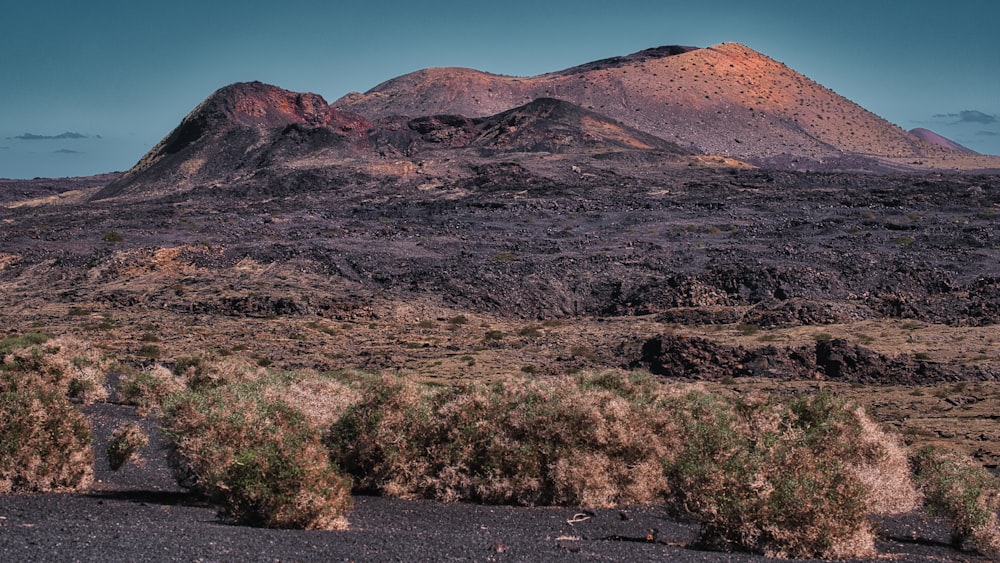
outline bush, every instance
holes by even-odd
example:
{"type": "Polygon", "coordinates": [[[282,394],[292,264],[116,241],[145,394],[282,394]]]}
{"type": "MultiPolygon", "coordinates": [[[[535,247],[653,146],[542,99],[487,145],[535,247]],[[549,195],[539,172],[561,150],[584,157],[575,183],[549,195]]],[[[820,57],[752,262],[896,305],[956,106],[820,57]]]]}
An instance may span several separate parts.
{"type": "Polygon", "coordinates": [[[673,434],[655,432],[661,417],[630,402],[620,389],[633,389],[626,375],[601,376],[610,381],[565,378],[541,382],[518,380],[434,390],[394,377],[370,377],[361,383],[363,400],[350,408],[332,428],[327,440],[333,459],[355,478],[359,490],[399,496],[422,496],[446,501],[467,500],[503,504],[608,506],[633,503],[650,503],[662,500],[666,486],[660,461],[673,434]]]}
{"type": "Polygon", "coordinates": [[[269,388],[285,384],[274,378],[262,377],[222,383],[212,379],[212,384],[170,396],[164,401],[164,427],[174,443],[181,471],[188,482],[221,506],[222,510],[239,522],[251,525],[280,528],[339,529],[346,525],[345,514],[351,506],[350,481],[342,477],[331,463],[316,431],[310,426],[302,413],[281,400],[271,398],[269,388]]]}
{"type": "Polygon", "coordinates": [[[236,382],[261,380],[267,378],[269,373],[265,366],[261,366],[259,359],[252,362],[246,359],[238,357],[196,357],[192,358],[180,358],[174,372],[183,379],[189,387],[197,389],[218,386],[236,382]]]}
{"type": "Polygon", "coordinates": [[[93,459],[90,430],[86,421],[67,399],[67,390],[62,371],[45,369],[51,367],[46,357],[49,353],[36,347],[47,339],[42,336],[7,337],[0,342],[0,351],[5,356],[0,367],[0,493],[81,490],[89,486],[93,479],[93,459]]]}
{"type": "MultiPolygon", "coordinates": [[[[893,507],[878,505],[873,482],[860,477],[892,459],[862,412],[824,393],[785,404],[764,398],[728,400],[695,391],[664,404],[681,417],[681,447],[666,463],[668,477],[673,485],[674,499],[702,520],[701,543],[716,549],[740,548],[777,557],[810,557],[835,558],[868,556],[874,553],[874,535],[867,517],[874,507],[881,510],[893,507]]],[[[889,480],[913,498],[912,487],[904,469],[902,478],[889,480]]],[[[889,465],[889,470],[898,471],[899,465],[889,465]]]]}
{"type": "Polygon", "coordinates": [[[703,521],[701,543],[712,547],[745,549],[777,557],[865,557],[874,553],[874,534],[867,515],[874,513],[896,513],[911,510],[919,499],[909,475],[905,452],[898,440],[881,431],[861,410],[824,392],[783,403],[763,396],[729,400],[695,391],[663,405],[681,416],[682,446],[666,463],[668,476],[673,486],[673,498],[703,521]]]}
{"type": "Polygon", "coordinates": [[[111,469],[116,471],[129,461],[142,464],[143,460],[137,452],[148,444],[148,437],[141,427],[134,423],[129,423],[120,426],[113,432],[106,451],[108,461],[111,469]]]}
{"type": "Polygon", "coordinates": [[[70,337],[64,337],[48,340],[40,336],[28,336],[5,340],[9,349],[3,358],[4,369],[26,373],[34,373],[48,383],[54,385],[73,401],[88,404],[107,398],[108,393],[104,386],[106,372],[110,369],[111,362],[87,343],[70,337]],[[27,344],[22,347],[18,344],[27,344]]]}
{"type": "Polygon", "coordinates": [[[184,390],[184,384],[167,369],[160,365],[155,365],[149,369],[136,373],[124,375],[120,379],[118,389],[119,400],[124,403],[136,406],[140,415],[146,415],[159,405],[163,398],[172,393],[184,390]]]}
{"type": "Polygon", "coordinates": [[[400,496],[422,496],[446,501],[467,500],[506,504],[607,506],[671,501],[702,520],[701,544],[718,549],[743,549],[780,557],[864,557],[874,554],[874,535],[868,514],[910,510],[917,500],[903,446],[883,432],[856,407],[823,393],[782,403],[765,397],[731,399],[697,390],[666,389],[647,376],[609,372],[595,375],[535,381],[513,379],[494,384],[432,389],[395,377],[366,377],[357,384],[364,399],[348,408],[325,438],[333,459],[354,477],[360,491],[400,496]]]}
{"type": "Polygon", "coordinates": [[[960,547],[970,542],[981,553],[995,557],[1000,556],[1000,531],[998,527],[997,510],[1000,506],[1000,480],[968,457],[933,447],[924,447],[913,458],[914,473],[918,484],[925,496],[925,501],[931,512],[946,517],[951,521],[954,543],[960,547]]]}

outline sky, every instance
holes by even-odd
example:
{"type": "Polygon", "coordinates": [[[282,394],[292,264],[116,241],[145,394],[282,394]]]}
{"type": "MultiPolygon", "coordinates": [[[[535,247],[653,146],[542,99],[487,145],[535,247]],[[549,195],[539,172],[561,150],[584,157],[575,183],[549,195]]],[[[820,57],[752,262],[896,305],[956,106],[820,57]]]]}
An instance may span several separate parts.
{"type": "Polygon", "coordinates": [[[0,178],[62,177],[127,170],[214,90],[233,82],[259,80],[291,90],[319,93],[330,102],[351,91],[365,91],[386,80],[426,67],[463,66],[500,74],[530,76],[661,45],[709,46],[728,41],[740,42],[779,61],[905,129],[927,127],[981,153],[1000,154],[1000,1],[801,1],[549,0],[327,2],[302,0],[268,1],[175,0],[155,3],[115,0],[93,2],[37,0],[7,5],[0,23],[0,178]]]}

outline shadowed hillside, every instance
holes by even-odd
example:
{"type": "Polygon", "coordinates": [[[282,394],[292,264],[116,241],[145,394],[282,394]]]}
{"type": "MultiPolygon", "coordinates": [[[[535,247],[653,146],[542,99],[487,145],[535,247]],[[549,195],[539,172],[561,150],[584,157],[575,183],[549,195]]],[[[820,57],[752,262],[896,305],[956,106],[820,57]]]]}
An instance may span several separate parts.
{"type": "Polygon", "coordinates": [[[128,187],[146,186],[156,192],[155,186],[170,185],[175,188],[186,188],[198,181],[218,181],[228,179],[241,170],[258,167],[260,163],[251,159],[255,149],[280,144],[284,137],[293,136],[300,130],[321,130],[325,133],[322,145],[344,145],[361,142],[370,123],[359,116],[333,110],[320,95],[308,93],[295,93],[258,82],[231,84],[215,92],[183,119],[181,123],[122,177],[97,193],[95,200],[116,196],[128,187]]]}

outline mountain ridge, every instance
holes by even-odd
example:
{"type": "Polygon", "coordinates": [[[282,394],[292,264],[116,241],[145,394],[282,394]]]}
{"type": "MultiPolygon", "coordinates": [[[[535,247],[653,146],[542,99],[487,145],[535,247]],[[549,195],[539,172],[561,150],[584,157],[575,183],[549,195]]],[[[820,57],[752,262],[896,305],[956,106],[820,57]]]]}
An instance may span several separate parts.
{"type": "MultiPolygon", "coordinates": [[[[182,191],[197,184],[216,185],[250,178],[264,170],[332,169],[342,165],[346,174],[405,175],[419,163],[386,162],[393,158],[413,159],[423,151],[449,149],[464,151],[464,161],[520,151],[536,155],[577,153],[586,159],[601,151],[649,151],[669,155],[715,155],[714,165],[753,165],[786,170],[903,171],[934,169],[1000,169],[1000,159],[974,155],[936,137],[909,133],[763,54],[734,42],[704,48],[665,46],[596,61],[533,77],[504,76],[465,68],[426,68],[387,81],[362,94],[353,93],[329,103],[319,94],[294,92],[259,82],[236,83],[220,88],[188,114],[181,123],[126,173],[96,194],[93,199],[113,197],[127,191],[153,194],[182,191]],[[518,131],[502,123],[506,117],[521,121],[518,131]],[[481,127],[494,127],[492,140],[484,139],[481,127]],[[434,131],[420,133],[417,129],[428,126],[434,131]]],[[[469,161],[444,175],[464,174],[481,164],[469,161]]]]}
{"type": "MultiPolygon", "coordinates": [[[[465,68],[426,68],[383,82],[367,92],[349,94],[331,103],[336,108],[375,118],[394,114],[415,116],[439,113],[456,113],[472,117],[496,114],[539,97],[557,97],[603,114],[630,127],[686,146],[696,152],[732,157],[767,167],[790,168],[824,168],[824,163],[850,155],[863,166],[877,168],[890,160],[893,166],[917,164],[930,158],[949,160],[953,155],[949,149],[923,140],[763,54],[733,42],[702,48],[671,46],[649,49],[621,57],[614,57],[532,77],[503,76],[465,68]]],[[[944,167],[961,167],[965,165],[947,162],[944,167]]]]}

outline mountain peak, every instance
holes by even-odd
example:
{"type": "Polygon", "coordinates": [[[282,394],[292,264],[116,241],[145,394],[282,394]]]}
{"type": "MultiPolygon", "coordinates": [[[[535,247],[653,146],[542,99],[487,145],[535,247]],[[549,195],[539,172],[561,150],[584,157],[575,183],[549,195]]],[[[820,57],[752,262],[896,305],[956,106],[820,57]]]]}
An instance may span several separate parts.
{"type": "Polygon", "coordinates": [[[675,56],[700,49],[697,47],[669,45],[642,50],[629,55],[612,57],[591,62],[569,68],[551,74],[564,76],[619,67],[643,62],[653,59],[657,59],[675,56]]]}
{"type": "Polygon", "coordinates": [[[230,84],[217,90],[185,117],[177,127],[149,152],[131,170],[96,194],[95,199],[115,196],[134,183],[149,180],[154,176],[156,181],[170,180],[183,185],[200,176],[217,176],[226,163],[238,162],[239,153],[247,147],[269,142],[274,131],[289,127],[301,127],[327,130],[334,136],[360,138],[372,124],[360,116],[332,109],[321,95],[310,93],[298,93],[256,81],[230,84]],[[152,169],[158,170],[154,175],[143,173],[152,169]],[[227,151],[236,151],[231,156],[227,151]]]}
{"type": "Polygon", "coordinates": [[[539,98],[558,98],[601,114],[634,129],[686,146],[693,151],[739,159],[760,165],[796,168],[830,168],[848,154],[862,168],[878,159],[917,160],[944,153],[945,148],[929,144],[780,63],[744,45],[730,42],[704,48],[665,46],[593,62],[534,77],[499,76],[467,69],[437,69],[416,72],[383,83],[365,94],[352,94],[334,102],[332,106],[374,119],[395,115],[459,114],[470,117],[484,117],[497,114],[539,98]]]}

